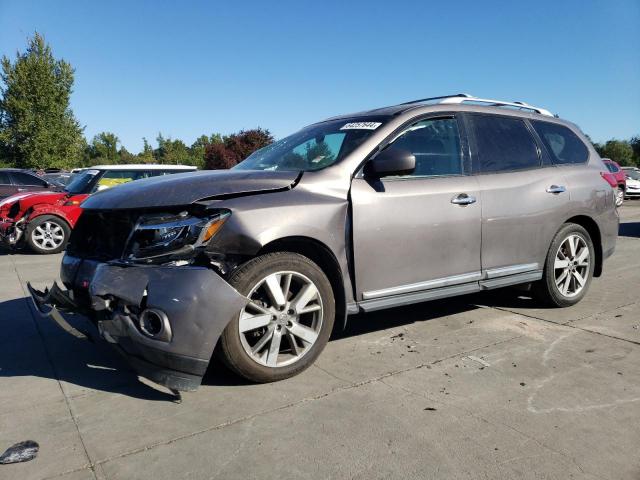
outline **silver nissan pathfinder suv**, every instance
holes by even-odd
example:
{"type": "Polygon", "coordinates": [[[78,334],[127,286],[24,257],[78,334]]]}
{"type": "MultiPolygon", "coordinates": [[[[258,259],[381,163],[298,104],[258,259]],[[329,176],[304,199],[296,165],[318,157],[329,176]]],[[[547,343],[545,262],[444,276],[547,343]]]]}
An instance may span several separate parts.
{"type": "Polygon", "coordinates": [[[73,233],[61,266],[62,287],[56,285],[42,292],[29,287],[38,309],[75,335],[83,335],[64,319],[64,311],[79,312],[92,319],[102,337],[123,353],[139,374],[179,392],[198,387],[214,351],[237,373],[255,382],[273,381],[293,376],[311,365],[325,347],[334,325],[343,326],[348,315],[524,283],[540,301],[557,308],[573,305],[584,297],[594,276],[601,276],[604,260],[614,252],[619,220],[612,188],[600,175],[607,170],[584,134],[574,125],[530,104],[481,99],[461,94],[418,100],[399,105],[331,118],[311,125],[256,152],[231,170],[188,173],[142,180],[97,193],[84,202],[82,215],[73,233]]]}

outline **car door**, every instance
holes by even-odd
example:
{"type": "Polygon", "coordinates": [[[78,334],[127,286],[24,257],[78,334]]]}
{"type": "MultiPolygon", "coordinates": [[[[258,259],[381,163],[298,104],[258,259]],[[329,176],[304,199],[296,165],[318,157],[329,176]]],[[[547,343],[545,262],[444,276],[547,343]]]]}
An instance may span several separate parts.
{"type": "Polygon", "coordinates": [[[474,158],[474,170],[477,174],[478,183],[482,205],[482,263],[483,277],[492,282],[503,282],[499,278],[519,275],[521,280],[533,280],[539,277],[544,265],[544,260],[553,237],[565,217],[569,204],[569,195],[563,173],[545,157],[532,129],[526,120],[518,117],[482,114],[466,114],[474,158]]]}
{"type": "Polygon", "coordinates": [[[30,174],[23,172],[16,172],[18,171],[9,173],[15,186],[17,191],[18,192],[35,191],[46,190],[48,187],[48,183],[35,175],[30,174]]]}
{"type": "Polygon", "coordinates": [[[10,196],[17,193],[17,187],[12,182],[8,172],[4,171],[0,171],[0,199],[10,196]]]}
{"type": "Polygon", "coordinates": [[[442,296],[443,290],[457,289],[462,293],[479,288],[477,282],[480,277],[480,225],[481,217],[476,178],[467,174],[468,165],[464,137],[459,133],[463,130],[455,116],[445,116],[418,120],[400,132],[391,143],[392,147],[411,151],[416,158],[416,170],[410,175],[385,177],[376,179],[359,174],[353,179],[350,193],[352,205],[352,233],[355,280],[358,300],[364,308],[375,308],[442,296]]]}

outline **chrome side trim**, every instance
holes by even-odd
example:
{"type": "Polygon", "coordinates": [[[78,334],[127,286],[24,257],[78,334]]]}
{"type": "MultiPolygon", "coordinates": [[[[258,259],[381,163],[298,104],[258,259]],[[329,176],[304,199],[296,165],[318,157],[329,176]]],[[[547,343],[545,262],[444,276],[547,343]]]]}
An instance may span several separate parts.
{"type": "Polygon", "coordinates": [[[538,271],[528,272],[492,279],[483,280],[479,282],[480,288],[484,290],[531,282],[542,279],[543,274],[543,270],[536,270],[538,271]]]}
{"type": "Polygon", "coordinates": [[[484,272],[484,278],[490,279],[495,278],[507,276],[540,269],[538,263],[532,263],[530,264],[523,264],[497,268],[489,269],[484,272]]]}
{"type": "Polygon", "coordinates": [[[362,292],[363,300],[368,300],[383,297],[403,294],[443,287],[478,281],[483,277],[480,271],[470,273],[421,282],[366,292],[362,292]]]}
{"type": "Polygon", "coordinates": [[[406,305],[443,298],[473,293],[480,291],[481,289],[478,283],[474,282],[469,284],[452,286],[424,291],[405,294],[389,297],[377,299],[365,300],[358,303],[361,308],[366,312],[378,310],[397,306],[406,305]]]}

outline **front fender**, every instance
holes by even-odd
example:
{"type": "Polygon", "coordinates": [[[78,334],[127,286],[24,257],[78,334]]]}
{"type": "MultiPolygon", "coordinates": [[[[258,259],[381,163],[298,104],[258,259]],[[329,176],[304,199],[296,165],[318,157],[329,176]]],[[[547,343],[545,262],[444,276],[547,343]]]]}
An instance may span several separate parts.
{"type": "Polygon", "coordinates": [[[75,207],[71,212],[69,207],[47,204],[39,204],[33,206],[27,217],[27,222],[31,222],[36,218],[45,215],[51,215],[59,217],[73,228],[79,217],[81,212],[81,208],[75,207]],[[73,210],[78,210],[77,214],[73,210]]]}

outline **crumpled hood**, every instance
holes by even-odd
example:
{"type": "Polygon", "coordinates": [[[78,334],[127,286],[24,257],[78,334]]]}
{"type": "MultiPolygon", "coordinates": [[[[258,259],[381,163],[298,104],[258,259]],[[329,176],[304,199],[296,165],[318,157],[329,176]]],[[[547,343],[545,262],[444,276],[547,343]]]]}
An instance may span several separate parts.
{"type": "Polygon", "coordinates": [[[200,200],[220,198],[255,193],[264,193],[293,188],[300,172],[287,171],[212,170],[168,175],[130,182],[113,188],[96,193],[83,202],[82,209],[128,209],[188,205],[200,200]]]}

